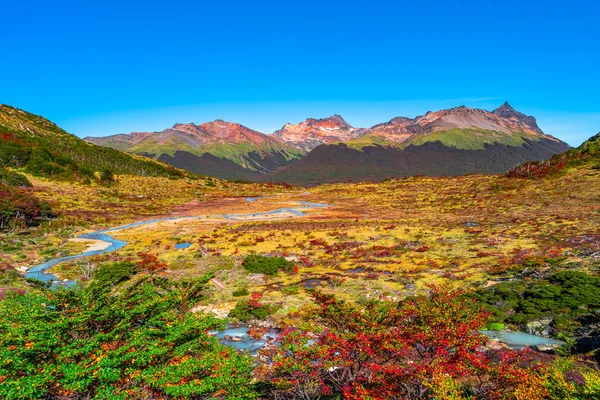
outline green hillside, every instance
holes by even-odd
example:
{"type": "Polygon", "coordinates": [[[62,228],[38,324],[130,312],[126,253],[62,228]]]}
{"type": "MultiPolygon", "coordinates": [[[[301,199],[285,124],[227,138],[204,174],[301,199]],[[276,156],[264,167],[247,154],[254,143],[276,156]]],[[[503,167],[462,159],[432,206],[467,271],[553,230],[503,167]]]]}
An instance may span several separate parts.
{"type": "Polygon", "coordinates": [[[374,134],[367,134],[356,139],[346,142],[346,146],[356,149],[361,149],[367,146],[379,146],[394,147],[403,149],[411,145],[420,146],[426,143],[435,142],[441,142],[444,146],[466,150],[484,150],[486,145],[501,144],[508,146],[521,146],[525,143],[525,139],[532,141],[540,140],[540,136],[521,132],[514,132],[508,133],[478,128],[470,128],[468,129],[454,129],[424,134],[417,134],[401,142],[395,142],[374,134]]]}
{"type": "Polygon", "coordinates": [[[250,160],[249,154],[254,153],[265,156],[273,154],[280,154],[287,162],[301,157],[304,153],[300,150],[285,144],[265,142],[262,146],[250,142],[230,143],[210,143],[199,147],[191,145],[190,143],[174,135],[168,142],[160,142],[155,138],[149,137],[142,142],[133,146],[128,147],[120,143],[111,142],[104,145],[114,148],[118,146],[125,151],[136,154],[151,154],[158,158],[160,155],[165,154],[172,156],[178,151],[184,151],[199,156],[209,153],[219,158],[227,159],[247,169],[254,171],[258,171],[262,170],[261,166],[254,163],[250,160]]]}
{"type": "Polygon", "coordinates": [[[445,145],[445,146],[468,150],[484,150],[486,143],[490,145],[495,143],[510,146],[521,146],[525,143],[525,139],[532,140],[539,140],[539,135],[531,135],[521,132],[514,132],[508,133],[478,128],[471,128],[469,129],[454,129],[422,135],[418,135],[402,143],[403,148],[412,145],[421,145],[425,143],[438,141],[445,145]]]}
{"type": "Polygon", "coordinates": [[[184,173],[169,166],[144,158],[129,155],[113,149],[102,147],[88,143],[65,131],[50,121],[44,118],[7,105],[0,105],[0,167],[8,167],[22,169],[35,175],[45,176],[54,179],[73,179],[83,181],[98,179],[99,173],[109,171],[115,174],[125,174],[145,176],[166,176],[175,177],[180,176],[184,173]]]}
{"type": "Polygon", "coordinates": [[[557,154],[545,161],[530,161],[520,165],[508,171],[507,175],[511,177],[522,178],[542,178],[546,176],[556,174],[568,167],[586,166],[595,169],[600,169],[600,132],[576,148],[570,149],[563,153],[557,154]]]}
{"type": "Polygon", "coordinates": [[[599,133],[589,139],[585,142],[579,147],[575,149],[569,151],[569,153],[574,153],[579,155],[585,158],[596,159],[598,162],[600,158],[600,133],[599,133]]]}

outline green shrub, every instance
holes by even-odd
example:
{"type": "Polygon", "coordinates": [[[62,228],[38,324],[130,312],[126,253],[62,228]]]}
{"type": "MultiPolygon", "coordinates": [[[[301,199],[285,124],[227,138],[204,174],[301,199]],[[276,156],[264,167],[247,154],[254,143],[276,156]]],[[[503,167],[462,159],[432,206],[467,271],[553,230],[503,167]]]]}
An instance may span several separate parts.
{"type": "Polygon", "coordinates": [[[100,183],[107,186],[111,184],[115,181],[114,174],[111,170],[107,169],[105,169],[101,172],[100,177],[100,183]]]}
{"type": "Polygon", "coordinates": [[[480,290],[467,295],[477,301],[477,306],[481,306],[492,314],[492,321],[500,323],[509,323],[520,325],[545,317],[553,317],[553,328],[560,332],[567,333],[579,326],[578,319],[595,316],[600,307],[600,277],[579,271],[568,270],[555,273],[547,278],[528,282],[520,280],[500,283],[490,288],[480,290]]]}
{"type": "Polygon", "coordinates": [[[487,329],[493,331],[500,331],[504,329],[505,325],[502,323],[489,323],[487,329]]]}
{"type": "Polygon", "coordinates": [[[234,291],[232,294],[235,297],[240,297],[249,295],[249,292],[247,288],[243,287],[244,288],[240,288],[234,291]]]}
{"type": "Polygon", "coordinates": [[[272,276],[276,274],[280,271],[289,272],[294,268],[294,263],[288,261],[281,257],[268,257],[257,255],[248,255],[244,260],[242,264],[246,270],[252,273],[259,273],[272,276]]]}
{"type": "Polygon", "coordinates": [[[15,172],[0,167],[0,184],[2,184],[13,187],[32,187],[31,183],[25,176],[15,172]]]}
{"type": "Polygon", "coordinates": [[[13,253],[22,249],[22,244],[20,243],[12,244],[14,243],[3,243],[0,248],[0,250],[4,253],[13,253]]]}
{"type": "Polygon", "coordinates": [[[113,262],[100,265],[94,272],[93,277],[96,284],[101,286],[118,284],[127,280],[137,272],[137,265],[133,262],[126,261],[122,262],[113,262]]]}
{"type": "Polygon", "coordinates": [[[159,398],[164,399],[253,399],[257,397],[252,384],[252,360],[250,356],[237,354],[235,350],[222,345],[208,332],[225,328],[225,323],[211,316],[192,313],[188,311],[201,300],[208,277],[195,280],[178,282],[162,278],[141,279],[126,290],[114,293],[109,290],[91,290],[84,288],[46,290],[43,285],[38,285],[40,289],[23,295],[9,295],[0,304],[0,371],[3,380],[0,386],[0,399],[64,398],[91,399],[159,398]]]}
{"type": "Polygon", "coordinates": [[[269,306],[263,305],[259,307],[255,307],[251,305],[248,301],[241,301],[236,304],[236,307],[229,312],[229,317],[237,319],[244,322],[248,321],[252,319],[257,319],[262,320],[267,318],[272,312],[269,306]]]}
{"type": "Polygon", "coordinates": [[[12,269],[7,269],[3,270],[0,270],[0,285],[10,285],[20,280],[20,275],[16,270],[12,269]]]}
{"type": "Polygon", "coordinates": [[[282,293],[286,294],[287,295],[295,295],[299,293],[300,289],[301,288],[297,285],[290,285],[288,286],[287,286],[282,289],[282,293]]]}

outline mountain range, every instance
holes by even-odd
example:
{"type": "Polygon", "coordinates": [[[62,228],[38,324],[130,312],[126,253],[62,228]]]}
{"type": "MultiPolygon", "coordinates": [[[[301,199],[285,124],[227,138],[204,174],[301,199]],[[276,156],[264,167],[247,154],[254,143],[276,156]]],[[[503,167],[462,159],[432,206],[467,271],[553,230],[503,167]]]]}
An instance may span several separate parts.
{"type": "Polygon", "coordinates": [[[171,128],[158,132],[137,132],[97,138],[85,137],[88,142],[136,154],[145,155],[189,171],[229,179],[249,179],[274,171],[278,168],[290,164],[304,155],[303,151],[272,136],[261,133],[236,123],[216,120],[198,125],[191,123],[184,124],[178,123],[171,128]]]}
{"type": "Polygon", "coordinates": [[[176,124],[171,128],[158,132],[139,132],[102,137],[86,137],[87,142],[153,158],[186,170],[227,179],[244,179],[260,181],[281,181],[306,184],[354,180],[379,180],[391,177],[415,175],[457,175],[473,173],[501,173],[524,161],[546,159],[569,148],[567,144],[543,132],[538,126],[535,118],[516,111],[507,102],[497,109],[489,111],[462,106],[433,112],[414,118],[398,117],[368,128],[354,128],[339,115],[321,119],[310,118],[297,124],[286,124],[272,134],[265,134],[235,123],[218,120],[201,124],[176,124]]]}

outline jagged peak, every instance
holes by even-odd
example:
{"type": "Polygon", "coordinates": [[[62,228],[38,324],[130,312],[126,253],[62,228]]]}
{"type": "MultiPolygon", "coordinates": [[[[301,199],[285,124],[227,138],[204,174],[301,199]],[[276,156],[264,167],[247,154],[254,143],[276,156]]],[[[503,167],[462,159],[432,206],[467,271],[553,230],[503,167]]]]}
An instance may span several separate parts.
{"type": "Polygon", "coordinates": [[[505,101],[504,103],[493,111],[495,113],[503,111],[507,111],[516,112],[516,110],[510,105],[508,101],[505,101]]]}
{"type": "Polygon", "coordinates": [[[536,119],[532,116],[529,116],[520,112],[516,110],[506,101],[505,103],[493,111],[492,113],[500,117],[505,118],[515,118],[540,133],[543,133],[539,127],[538,127],[536,119]]]}

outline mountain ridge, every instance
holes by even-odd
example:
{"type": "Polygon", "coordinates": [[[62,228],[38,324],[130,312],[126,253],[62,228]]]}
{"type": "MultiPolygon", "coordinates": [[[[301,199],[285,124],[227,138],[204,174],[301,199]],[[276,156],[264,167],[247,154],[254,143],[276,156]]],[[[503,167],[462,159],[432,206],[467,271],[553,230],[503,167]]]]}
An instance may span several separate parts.
{"type": "MultiPolygon", "coordinates": [[[[376,153],[385,159],[415,153],[415,148],[430,143],[440,143],[442,147],[426,146],[440,152],[444,148],[453,154],[468,155],[478,162],[470,164],[474,167],[465,172],[456,159],[447,169],[456,173],[471,173],[483,171],[502,172],[524,161],[546,158],[570,148],[567,144],[543,132],[539,127],[535,118],[521,113],[506,102],[492,111],[462,106],[436,111],[431,111],[413,118],[399,116],[367,128],[355,128],[339,114],[324,118],[309,118],[297,124],[287,123],[280,129],[269,135],[251,129],[239,124],[220,120],[198,124],[174,124],[172,128],[157,132],[137,132],[98,138],[84,138],[91,142],[138,154],[145,155],[194,172],[212,174],[220,178],[261,180],[282,177],[278,170],[288,171],[304,164],[304,158],[320,163],[333,158],[324,156],[320,149],[316,158],[310,154],[323,145],[334,155],[346,154],[331,146],[342,145],[360,151],[373,147],[388,149],[385,154],[369,151],[372,155],[376,153]],[[486,151],[490,166],[483,165],[482,153],[457,152],[453,150],[486,151]],[[407,153],[395,151],[409,149],[407,153]]],[[[403,175],[409,171],[425,171],[432,174],[446,174],[444,167],[430,168],[407,167],[397,171],[399,163],[391,162],[390,173],[403,175]]],[[[325,163],[318,165],[326,171],[332,166],[325,163]]],[[[374,159],[370,162],[375,165],[379,162],[374,159]]],[[[412,163],[420,161],[411,157],[412,163]]],[[[364,166],[370,164],[363,159],[364,166]]]]}
{"type": "Polygon", "coordinates": [[[83,140],[100,145],[115,148],[132,153],[145,155],[199,173],[207,174],[221,171],[216,177],[231,179],[245,179],[256,173],[268,173],[301,157],[303,152],[276,138],[251,129],[237,123],[218,119],[200,124],[188,123],[177,123],[171,128],[155,132],[134,132],[130,134],[121,134],[103,137],[87,137],[83,140]],[[203,156],[209,154],[223,161],[217,166],[219,162],[213,158],[203,156]],[[250,171],[247,175],[242,169],[250,171]]]}

